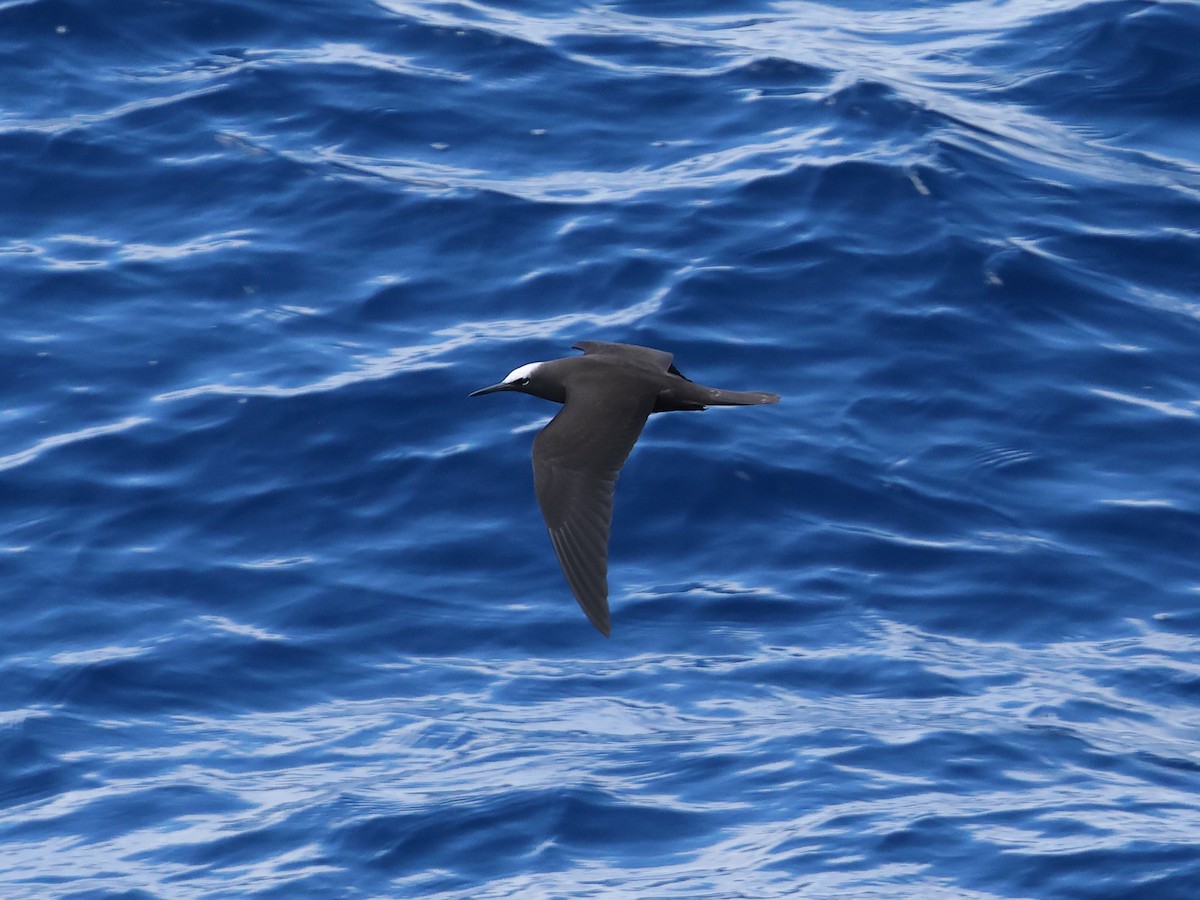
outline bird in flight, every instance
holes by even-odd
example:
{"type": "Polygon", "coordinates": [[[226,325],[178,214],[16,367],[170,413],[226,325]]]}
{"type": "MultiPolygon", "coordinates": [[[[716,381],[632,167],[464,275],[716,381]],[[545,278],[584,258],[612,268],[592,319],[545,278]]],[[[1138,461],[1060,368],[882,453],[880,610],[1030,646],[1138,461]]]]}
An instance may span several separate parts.
{"type": "Polygon", "coordinates": [[[779,403],[779,396],[773,393],[733,391],[702,386],[684,377],[673,363],[672,353],[637,345],[582,340],[572,346],[584,355],[522,365],[499,383],[473,392],[470,397],[502,391],[518,391],[562,404],[562,408],[533,440],[532,457],[535,491],[556,554],[573,595],[592,624],[607,637],[611,630],[607,580],[607,556],[616,479],[651,413],[703,409],[713,405],[735,406],[779,403]]]}

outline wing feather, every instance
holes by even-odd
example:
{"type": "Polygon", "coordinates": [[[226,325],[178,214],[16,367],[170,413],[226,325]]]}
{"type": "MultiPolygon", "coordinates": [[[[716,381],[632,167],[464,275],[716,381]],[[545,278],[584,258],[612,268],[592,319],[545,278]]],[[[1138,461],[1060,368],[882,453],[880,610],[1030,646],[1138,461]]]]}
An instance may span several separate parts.
{"type": "Polygon", "coordinates": [[[573,404],[569,387],[566,402],[557,415],[535,438],[533,446],[533,468],[536,494],[557,556],[573,595],[593,625],[607,636],[610,632],[610,616],[607,595],[607,555],[616,480],[654,405],[654,397],[618,395],[602,391],[589,391],[584,404],[577,395],[573,404]]]}
{"type": "Polygon", "coordinates": [[[618,356],[627,362],[636,362],[658,371],[667,371],[672,367],[673,353],[643,346],[621,343],[597,341],[580,341],[572,345],[574,349],[582,350],[585,355],[618,356]]]}

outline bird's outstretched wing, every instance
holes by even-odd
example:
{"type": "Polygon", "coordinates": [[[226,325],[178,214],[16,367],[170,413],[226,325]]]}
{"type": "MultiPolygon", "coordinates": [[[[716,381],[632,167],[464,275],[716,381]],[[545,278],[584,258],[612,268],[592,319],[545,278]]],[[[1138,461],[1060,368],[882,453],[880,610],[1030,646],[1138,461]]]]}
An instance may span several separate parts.
{"type": "Polygon", "coordinates": [[[591,623],[607,637],[610,632],[610,617],[607,599],[607,554],[615,487],[618,474],[641,432],[654,404],[654,396],[630,396],[598,391],[573,401],[569,391],[564,406],[533,441],[533,468],[536,493],[556,554],[573,594],[591,623]]]}
{"type": "Polygon", "coordinates": [[[673,353],[637,345],[598,341],[580,341],[572,345],[574,349],[579,349],[587,355],[617,356],[629,362],[637,362],[659,371],[667,371],[672,368],[673,353]]]}

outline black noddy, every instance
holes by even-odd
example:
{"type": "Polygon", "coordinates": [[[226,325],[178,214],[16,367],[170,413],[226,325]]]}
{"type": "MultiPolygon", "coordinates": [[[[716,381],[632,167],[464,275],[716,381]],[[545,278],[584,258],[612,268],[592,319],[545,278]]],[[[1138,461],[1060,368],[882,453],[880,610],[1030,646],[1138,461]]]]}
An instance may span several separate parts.
{"type": "Polygon", "coordinates": [[[591,623],[607,637],[611,631],[607,581],[607,555],[616,479],[651,413],[705,409],[711,405],[735,406],[779,403],[779,396],[773,393],[731,391],[702,386],[684,377],[674,365],[672,353],[636,345],[584,340],[572,345],[585,355],[523,365],[510,373],[502,382],[471,393],[471,397],[502,391],[519,391],[564,405],[533,441],[532,456],[535,491],[558,559],[574,596],[591,623]]]}

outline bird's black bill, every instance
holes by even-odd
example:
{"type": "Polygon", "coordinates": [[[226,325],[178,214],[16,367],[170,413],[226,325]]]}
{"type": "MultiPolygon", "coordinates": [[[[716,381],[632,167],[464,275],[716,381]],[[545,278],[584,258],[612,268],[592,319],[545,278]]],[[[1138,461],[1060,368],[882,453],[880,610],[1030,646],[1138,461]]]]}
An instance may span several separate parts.
{"type": "Polygon", "coordinates": [[[506,383],[500,383],[477,390],[467,395],[470,397],[474,397],[500,391],[510,390],[512,386],[506,383]]]}

